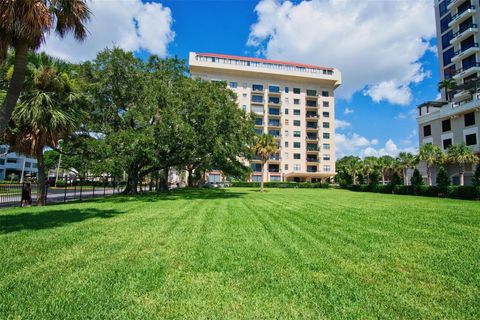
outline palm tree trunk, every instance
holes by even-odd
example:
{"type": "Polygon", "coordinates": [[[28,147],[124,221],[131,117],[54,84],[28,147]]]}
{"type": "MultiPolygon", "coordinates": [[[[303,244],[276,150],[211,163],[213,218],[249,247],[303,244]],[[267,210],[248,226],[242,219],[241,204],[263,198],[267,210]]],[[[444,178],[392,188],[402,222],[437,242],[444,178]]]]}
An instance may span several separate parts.
{"type": "Polygon", "coordinates": [[[45,205],[46,201],[46,183],[45,166],[43,150],[40,150],[37,154],[36,159],[37,157],[38,183],[37,181],[38,186],[37,195],[37,206],[41,206],[45,205]]]}
{"type": "Polygon", "coordinates": [[[382,171],[382,185],[385,185],[385,173],[386,172],[382,171]]]}
{"type": "Polygon", "coordinates": [[[460,186],[464,186],[464,180],[465,168],[462,166],[461,166],[459,171],[460,185],[460,186]]]}
{"type": "Polygon", "coordinates": [[[260,192],[264,192],[264,186],[265,166],[265,162],[262,162],[262,175],[260,187],[260,192]]]}
{"type": "Polygon", "coordinates": [[[431,186],[432,186],[432,175],[431,168],[429,167],[427,167],[427,175],[428,185],[431,186]]]}
{"type": "Polygon", "coordinates": [[[406,186],[408,185],[407,172],[408,169],[404,167],[403,170],[403,177],[404,185],[406,186]]]}
{"type": "Polygon", "coordinates": [[[16,105],[22,89],[25,78],[25,75],[27,63],[28,45],[26,42],[21,41],[16,44],[15,49],[14,71],[8,88],[7,93],[0,112],[0,136],[2,135],[9,122],[16,105]]]}

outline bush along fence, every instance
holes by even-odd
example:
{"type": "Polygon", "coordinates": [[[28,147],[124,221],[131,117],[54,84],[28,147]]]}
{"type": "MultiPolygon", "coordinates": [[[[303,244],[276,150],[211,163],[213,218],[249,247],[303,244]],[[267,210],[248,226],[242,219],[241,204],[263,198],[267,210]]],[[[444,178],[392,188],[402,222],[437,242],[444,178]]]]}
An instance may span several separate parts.
{"type": "MultiPolygon", "coordinates": [[[[326,183],[322,183],[316,182],[317,183],[307,182],[265,182],[264,185],[265,188],[321,188],[326,189],[330,187],[330,185],[326,183]]],[[[232,182],[232,187],[245,187],[260,188],[260,182],[232,182]]]]}
{"type": "Polygon", "coordinates": [[[389,194],[410,195],[432,197],[438,197],[471,200],[480,200],[480,186],[449,186],[443,187],[419,185],[415,186],[395,185],[377,185],[373,184],[371,185],[356,185],[342,186],[346,189],[357,192],[369,192],[389,194]]]}
{"type": "MultiPolygon", "coordinates": [[[[118,194],[124,191],[125,186],[125,182],[116,180],[113,176],[90,176],[88,177],[62,177],[57,180],[51,179],[47,181],[46,204],[61,203],[78,200],[83,200],[93,198],[110,196],[118,194]]],[[[32,205],[36,205],[37,199],[38,185],[36,181],[31,182],[15,183],[10,182],[6,183],[0,182],[0,208],[32,205]]]]}

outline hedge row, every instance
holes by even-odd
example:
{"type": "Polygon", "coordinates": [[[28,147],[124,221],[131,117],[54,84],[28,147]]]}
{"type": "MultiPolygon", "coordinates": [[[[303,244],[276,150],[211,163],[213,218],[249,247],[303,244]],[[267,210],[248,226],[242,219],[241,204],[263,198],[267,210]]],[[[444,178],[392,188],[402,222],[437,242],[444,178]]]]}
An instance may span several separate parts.
{"type": "MultiPolygon", "coordinates": [[[[325,183],[299,182],[265,182],[264,184],[265,188],[323,188],[325,189],[330,187],[330,185],[325,183]]],[[[246,187],[259,188],[261,183],[257,182],[233,182],[231,187],[246,187]]]]}
{"type": "Polygon", "coordinates": [[[466,186],[451,186],[444,188],[433,186],[409,186],[399,185],[395,186],[389,185],[350,185],[345,188],[349,190],[359,192],[370,192],[390,194],[411,195],[433,197],[440,197],[470,200],[476,200],[480,199],[480,187],[466,186]]]}

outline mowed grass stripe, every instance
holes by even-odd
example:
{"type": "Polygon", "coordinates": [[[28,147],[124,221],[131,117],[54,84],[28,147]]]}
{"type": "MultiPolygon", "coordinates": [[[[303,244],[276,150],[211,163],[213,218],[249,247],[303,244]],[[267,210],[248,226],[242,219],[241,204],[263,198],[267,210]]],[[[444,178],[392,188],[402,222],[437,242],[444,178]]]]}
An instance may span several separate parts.
{"type": "Polygon", "coordinates": [[[223,190],[177,190],[167,194],[112,198],[49,207],[0,211],[0,286],[0,318],[106,318],[126,319],[143,318],[218,318],[321,318],[347,319],[370,318],[479,318],[479,283],[480,207],[478,202],[345,192],[341,190],[268,190],[264,194],[248,189],[223,190]]]}

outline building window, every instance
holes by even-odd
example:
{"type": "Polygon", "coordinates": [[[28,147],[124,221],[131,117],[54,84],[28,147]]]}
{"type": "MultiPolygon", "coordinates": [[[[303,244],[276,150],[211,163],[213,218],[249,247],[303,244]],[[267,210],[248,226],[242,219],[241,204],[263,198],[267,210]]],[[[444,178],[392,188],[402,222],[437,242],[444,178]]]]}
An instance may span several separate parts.
{"type": "Polygon", "coordinates": [[[13,164],[17,163],[17,159],[13,158],[7,158],[7,161],[5,162],[13,164]]]}
{"type": "Polygon", "coordinates": [[[284,120],[285,125],[289,125],[289,119],[285,119],[285,122],[284,120]]]}
{"type": "Polygon", "coordinates": [[[322,97],[329,97],[329,91],[322,91],[322,97]]]}
{"type": "Polygon", "coordinates": [[[270,182],[279,182],[281,181],[281,177],[279,176],[270,176],[270,182]]]}
{"type": "Polygon", "coordinates": [[[255,91],[263,91],[263,85],[259,84],[253,84],[252,86],[252,90],[255,91]]]}
{"type": "Polygon", "coordinates": [[[289,131],[287,130],[285,130],[285,137],[289,137],[289,131]]]}
{"type": "Polygon", "coordinates": [[[466,114],[464,116],[465,127],[475,125],[475,113],[473,112],[466,114]]]}
{"type": "Polygon", "coordinates": [[[255,129],[255,134],[258,135],[262,135],[263,133],[263,129],[255,129]]]}
{"type": "Polygon", "coordinates": [[[323,144],[323,149],[326,150],[330,150],[330,144],[323,144]]]}
{"type": "Polygon", "coordinates": [[[301,169],[301,168],[300,164],[294,164],[294,171],[300,171],[301,169]]]}
{"type": "Polygon", "coordinates": [[[446,150],[452,145],[452,139],[451,138],[443,140],[443,149],[446,150]]]}
{"type": "Polygon", "coordinates": [[[284,143],[285,148],[288,148],[289,147],[289,143],[290,142],[286,141],[284,143]]]}
{"type": "Polygon", "coordinates": [[[454,48],[452,47],[443,53],[443,56],[444,66],[446,66],[452,63],[452,58],[453,58],[455,54],[454,52],[454,48]]]}
{"type": "Polygon", "coordinates": [[[330,161],[330,155],[328,154],[324,154],[323,156],[323,160],[326,161],[330,161]]]}
{"type": "Polygon", "coordinates": [[[294,142],[293,145],[293,147],[299,149],[297,148],[301,148],[301,143],[299,142],[294,142]]]}
{"type": "Polygon", "coordinates": [[[289,159],[289,153],[287,152],[286,151],[284,155],[285,159],[289,159]]]}
{"type": "Polygon", "coordinates": [[[233,89],[237,88],[238,85],[237,82],[230,82],[229,85],[229,87],[233,89]]]}
{"type": "Polygon", "coordinates": [[[331,166],[328,165],[324,165],[323,167],[323,171],[326,172],[330,172],[331,170],[331,166]]]}
{"type": "Polygon", "coordinates": [[[245,93],[242,94],[243,98],[247,98],[247,94],[245,93]]]}
{"type": "Polygon", "coordinates": [[[329,102],[327,101],[323,101],[323,107],[329,107],[329,102]]]}
{"type": "Polygon", "coordinates": [[[284,170],[287,171],[288,169],[288,164],[285,164],[284,166],[284,170]]]}
{"type": "Polygon", "coordinates": [[[298,160],[301,159],[301,154],[299,153],[294,153],[294,159],[298,160]]]}
{"type": "Polygon", "coordinates": [[[242,105],[242,110],[245,112],[247,112],[247,105],[242,105]]]}
{"type": "Polygon", "coordinates": [[[285,93],[289,93],[289,87],[285,87],[285,90],[284,88],[285,93]]]}
{"type": "Polygon", "coordinates": [[[323,133],[323,139],[330,139],[330,133],[323,133]]]}
{"type": "Polygon", "coordinates": [[[447,132],[451,130],[451,120],[449,119],[445,120],[443,120],[442,123],[442,132],[447,132]]]}
{"type": "Polygon", "coordinates": [[[453,31],[451,30],[442,36],[442,47],[445,48],[446,48],[450,46],[450,42],[453,38],[453,31]]]}
{"type": "Polygon", "coordinates": [[[441,32],[442,34],[449,28],[448,25],[452,19],[451,17],[451,13],[448,13],[442,20],[441,18],[440,24],[441,28],[441,32]]]}
{"type": "Polygon", "coordinates": [[[328,122],[323,122],[323,128],[330,128],[330,123],[328,122]]]}
{"type": "Polygon", "coordinates": [[[293,93],[296,94],[300,94],[300,88],[293,88],[293,93]]]}
{"type": "Polygon", "coordinates": [[[294,131],[294,137],[301,137],[301,132],[299,131],[294,131]]]}
{"type": "Polygon", "coordinates": [[[255,118],[255,125],[259,126],[262,125],[263,125],[263,118],[255,118]]]}
{"type": "Polygon", "coordinates": [[[470,146],[477,145],[477,136],[474,132],[474,134],[470,134],[465,136],[465,141],[467,146],[470,146]]]}
{"type": "Polygon", "coordinates": [[[253,95],[252,94],[251,100],[252,102],[259,103],[263,103],[263,96],[253,95]]]}
{"type": "Polygon", "coordinates": [[[289,103],[289,99],[287,96],[285,99],[285,103],[288,104],[289,103]]]}
{"type": "Polygon", "coordinates": [[[300,103],[300,99],[294,99],[294,105],[299,105],[300,103]]]}
{"type": "Polygon", "coordinates": [[[0,165],[4,165],[5,163],[5,159],[0,159],[0,165]]]}
{"type": "Polygon", "coordinates": [[[294,120],[293,123],[294,126],[301,126],[301,121],[299,120],[294,120]]]}
{"type": "Polygon", "coordinates": [[[324,112],[322,113],[324,118],[329,118],[329,112],[324,112]]]}
{"type": "Polygon", "coordinates": [[[280,88],[281,87],[277,86],[270,85],[269,87],[269,91],[273,93],[280,93],[280,88]]]}
{"type": "Polygon", "coordinates": [[[431,136],[431,125],[427,125],[423,127],[424,138],[425,137],[431,136]]]}
{"type": "Polygon", "coordinates": [[[301,115],[301,110],[299,109],[294,109],[294,115],[301,115]]]}
{"type": "Polygon", "coordinates": [[[288,109],[284,109],[285,116],[286,115],[290,114],[289,113],[289,109],[287,108],[288,109]]]}
{"type": "Polygon", "coordinates": [[[254,175],[252,178],[252,182],[261,182],[263,178],[261,175],[254,175]]]}
{"type": "Polygon", "coordinates": [[[317,96],[317,91],[312,89],[307,89],[306,92],[307,96],[317,96]]]}

